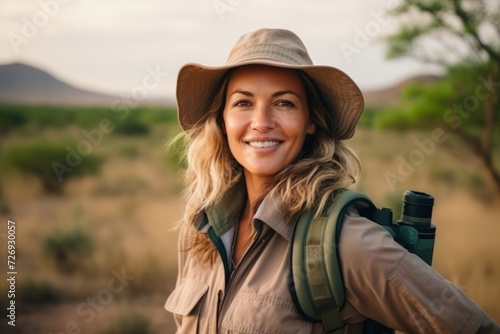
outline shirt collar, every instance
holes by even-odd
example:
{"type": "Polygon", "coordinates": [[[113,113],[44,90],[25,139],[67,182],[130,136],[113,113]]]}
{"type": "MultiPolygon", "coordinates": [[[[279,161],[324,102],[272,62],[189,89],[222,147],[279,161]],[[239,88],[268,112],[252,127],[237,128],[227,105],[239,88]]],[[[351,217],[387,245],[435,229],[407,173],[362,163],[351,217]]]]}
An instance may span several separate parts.
{"type": "Polygon", "coordinates": [[[292,241],[295,226],[296,222],[296,219],[292,219],[286,220],[283,208],[283,204],[281,200],[270,194],[265,197],[254,216],[254,220],[258,220],[261,221],[273,229],[284,238],[288,241],[292,241]]]}
{"type": "MultiPolygon", "coordinates": [[[[245,204],[247,198],[246,191],[246,187],[243,180],[227,192],[216,206],[205,210],[198,218],[195,224],[196,228],[201,232],[206,232],[211,226],[218,237],[228,232],[237,223],[245,204]]],[[[296,219],[286,220],[283,208],[282,201],[269,193],[263,200],[254,216],[254,224],[258,221],[264,223],[274,230],[288,241],[292,241],[296,219]]]]}
{"type": "Polygon", "coordinates": [[[237,222],[244,207],[247,196],[246,193],[246,188],[244,182],[238,182],[235,186],[226,192],[223,196],[220,202],[213,207],[207,209],[199,215],[195,223],[195,227],[202,232],[206,232],[210,226],[212,227],[217,236],[221,236],[231,229],[237,222]]]}

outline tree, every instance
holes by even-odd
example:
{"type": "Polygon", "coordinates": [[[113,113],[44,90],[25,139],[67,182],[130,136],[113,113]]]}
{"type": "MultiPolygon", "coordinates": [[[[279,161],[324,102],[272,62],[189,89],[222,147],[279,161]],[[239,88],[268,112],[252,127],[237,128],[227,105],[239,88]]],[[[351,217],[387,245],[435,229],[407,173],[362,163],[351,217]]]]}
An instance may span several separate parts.
{"type": "Polygon", "coordinates": [[[492,182],[493,192],[500,196],[500,173],[494,162],[493,155],[496,137],[499,131],[500,97],[500,2],[484,0],[403,0],[391,14],[401,22],[399,30],[386,38],[388,45],[388,58],[411,56],[423,62],[436,64],[442,67],[445,71],[444,81],[424,88],[415,86],[407,92],[407,103],[407,114],[406,119],[415,119],[425,113],[425,127],[447,126],[451,133],[457,136],[468,149],[478,157],[492,182]]]}
{"type": "Polygon", "coordinates": [[[91,174],[97,174],[100,170],[103,160],[100,156],[90,155],[81,158],[76,151],[71,149],[77,145],[67,145],[63,143],[47,142],[41,141],[13,146],[4,152],[3,159],[7,167],[23,173],[32,174],[40,180],[43,188],[47,193],[57,194],[61,194],[63,190],[63,180],[91,174]]]}

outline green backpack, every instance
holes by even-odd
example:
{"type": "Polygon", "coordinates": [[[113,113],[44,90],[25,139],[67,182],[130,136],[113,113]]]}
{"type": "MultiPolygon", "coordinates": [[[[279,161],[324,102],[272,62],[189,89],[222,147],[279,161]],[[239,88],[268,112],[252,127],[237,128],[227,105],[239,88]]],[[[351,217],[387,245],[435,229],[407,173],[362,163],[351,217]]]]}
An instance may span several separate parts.
{"type": "MultiPolygon", "coordinates": [[[[314,214],[312,210],[305,213],[299,218],[294,233],[292,253],[292,265],[291,292],[298,310],[307,319],[311,321],[321,321],[327,333],[343,333],[343,324],[340,317],[340,310],[343,306],[345,300],[344,287],[338,252],[340,233],[345,214],[351,206],[355,206],[359,214],[385,227],[398,243],[410,251],[415,253],[431,266],[435,235],[435,226],[430,223],[432,213],[433,197],[425,193],[410,191],[404,192],[402,219],[396,222],[392,222],[392,210],[385,208],[377,208],[367,196],[361,193],[346,189],[338,192],[333,196],[332,203],[325,215],[312,219],[314,214]]],[[[363,326],[363,333],[394,333],[393,329],[388,328],[371,320],[366,320],[363,326]]]]}

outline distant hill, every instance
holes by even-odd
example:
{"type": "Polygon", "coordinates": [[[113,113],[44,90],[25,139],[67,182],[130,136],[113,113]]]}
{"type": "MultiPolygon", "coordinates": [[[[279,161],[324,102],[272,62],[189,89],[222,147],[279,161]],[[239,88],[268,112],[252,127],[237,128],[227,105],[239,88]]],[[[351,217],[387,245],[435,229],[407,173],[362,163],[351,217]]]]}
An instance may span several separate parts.
{"type": "Polygon", "coordinates": [[[430,84],[437,82],[441,79],[439,76],[433,75],[417,75],[419,76],[414,76],[389,87],[381,89],[367,91],[363,92],[363,94],[365,101],[365,105],[370,106],[383,107],[396,105],[400,99],[403,88],[409,84],[416,83],[430,84]]]}
{"type": "Polygon", "coordinates": [[[6,65],[0,65],[0,102],[20,104],[44,104],[67,105],[109,105],[115,98],[114,96],[102,94],[81,89],[66,83],[58,79],[46,72],[31,66],[20,63],[15,63],[6,65]]]}
{"type": "MultiPolygon", "coordinates": [[[[108,106],[119,97],[109,94],[103,94],[79,88],[67,83],[40,69],[26,64],[18,63],[12,63],[14,64],[0,65],[0,103],[61,105],[108,106]]],[[[166,99],[146,99],[139,104],[146,105],[171,105],[175,103],[166,99]]]]}
{"type": "MultiPolygon", "coordinates": [[[[20,63],[14,63],[6,65],[0,65],[0,103],[29,104],[70,105],[104,105],[109,106],[117,97],[115,96],[103,94],[82,89],[69,84],[44,71],[32,66],[20,63]]],[[[402,90],[407,84],[416,82],[431,83],[438,81],[440,77],[431,75],[421,75],[410,78],[390,87],[376,90],[364,91],[365,104],[373,106],[389,106],[394,105],[398,102],[402,90]]],[[[147,100],[143,104],[171,105],[176,103],[173,101],[159,100],[147,100]]]]}

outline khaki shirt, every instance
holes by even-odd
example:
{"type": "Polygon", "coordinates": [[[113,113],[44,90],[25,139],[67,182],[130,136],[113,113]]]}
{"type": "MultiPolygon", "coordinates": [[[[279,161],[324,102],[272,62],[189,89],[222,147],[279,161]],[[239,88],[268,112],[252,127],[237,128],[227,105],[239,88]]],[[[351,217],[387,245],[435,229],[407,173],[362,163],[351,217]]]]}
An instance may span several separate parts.
{"type": "MultiPolygon", "coordinates": [[[[285,221],[278,201],[266,196],[255,215],[253,221],[258,233],[249,249],[238,266],[231,271],[228,266],[234,227],[240,215],[245,199],[244,191],[236,189],[227,194],[221,205],[200,216],[197,233],[208,233],[221,253],[213,266],[202,264],[188,252],[179,252],[179,273],[176,287],[166,301],[165,308],[174,315],[179,334],[190,333],[257,333],[261,334],[294,333],[325,333],[321,323],[306,321],[297,310],[290,293],[291,247],[295,222],[285,221]]],[[[341,311],[341,318],[346,324],[345,333],[360,333],[363,319],[371,318],[389,327],[410,333],[500,333],[500,327],[454,285],[417,257],[396,243],[384,228],[364,218],[349,214],[345,219],[340,238],[340,253],[347,301],[341,311]]],[[[180,247],[184,250],[188,234],[184,228],[179,239],[180,247]]]]}

